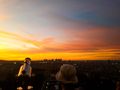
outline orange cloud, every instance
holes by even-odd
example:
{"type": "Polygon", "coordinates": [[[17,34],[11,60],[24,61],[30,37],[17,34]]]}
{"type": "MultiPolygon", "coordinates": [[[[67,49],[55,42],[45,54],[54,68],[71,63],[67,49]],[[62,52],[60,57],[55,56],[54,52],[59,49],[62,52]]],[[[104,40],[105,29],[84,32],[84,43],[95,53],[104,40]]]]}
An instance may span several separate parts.
{"type": "Polygon", "coordinates": [[[110,59],[115,58],[119,59],[120,46],[118,40],[119,36],[118,29],[115,29],[115,31],[111,30],[113,29],[99,28],[90,28],[89,30],[81,31],[83,32],[77,31],[70,31],[67,33],[65,33],[68,39],[64,40],[63,41],[63,42],[56,41],[56,38],[52,37],[47,37],[41,40],[39,40],[31,39],[32,35],[29,39],[27,36],[22,36],[12,33],[3,31],[2,29],[0,32],[0,54],[2,55],[0,58],[1,59],[15,59],[19,60],[25,58],[23,57],[29,56],[35,60],[38,59],[50,58],[48,59],[57,58],[62,58],[67,60],[71,59],[70,60],[74,59],[75,60],[87,60],[110,59]]]}
{"type": "Polygon", "coordinates": [[[0,21],[4,21],[9,19],[9,16],[5,15],[0,15],[0,21]]]}
{"type": "Polygon", "coordinates": [[[18,49],[19,50],[23,49],[21,50],[32,48],[37,48],[36,44],[35,46],[33,42],[32,44],[32,41],[19,36],[19,35],[14,34],[12,33],[1,31],[0,32],[0,42],[1,40],[0,45],[0,49],[4,50],[9,49],[14,50],[18,49]]]}

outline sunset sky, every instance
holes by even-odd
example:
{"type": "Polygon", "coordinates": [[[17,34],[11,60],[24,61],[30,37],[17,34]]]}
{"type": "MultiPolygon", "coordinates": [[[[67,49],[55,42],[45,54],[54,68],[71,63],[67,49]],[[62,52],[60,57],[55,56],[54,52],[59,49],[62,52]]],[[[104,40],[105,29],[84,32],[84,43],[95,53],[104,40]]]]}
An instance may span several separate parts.
{"type": "Polygon", "coordinates": [[[120,0],[0,0],[0,59],[3,60],[22,60],[26,57],[29,57],[35,60],[58,58],[61,58],[65,60],[97,60],[120,59],[120,0]]]}

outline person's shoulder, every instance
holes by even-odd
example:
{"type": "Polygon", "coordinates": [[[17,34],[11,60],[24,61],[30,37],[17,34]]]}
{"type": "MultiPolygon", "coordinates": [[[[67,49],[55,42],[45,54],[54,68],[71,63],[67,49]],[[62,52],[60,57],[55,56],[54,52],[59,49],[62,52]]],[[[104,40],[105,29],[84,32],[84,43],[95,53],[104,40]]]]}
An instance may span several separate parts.
{"type": "Polygon", "coordinates": [[[23,67],[23,63],[20,67],[21,69],[23,67]]]}

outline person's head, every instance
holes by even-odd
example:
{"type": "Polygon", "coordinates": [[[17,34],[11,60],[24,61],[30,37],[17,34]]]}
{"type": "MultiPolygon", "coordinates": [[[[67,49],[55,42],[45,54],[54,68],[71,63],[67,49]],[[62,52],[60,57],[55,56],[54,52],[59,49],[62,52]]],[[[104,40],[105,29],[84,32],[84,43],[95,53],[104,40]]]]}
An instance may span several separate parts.
{"type": "Polygon", "coordinates": [[[68,83],[67,82],[75,83],[79,82],[78,81],[76,74],[76,69],[73,65],[67,64],[63,64],[60,68],[59,72],[56,74],[56,79],[60,81],[64,82],[68,83]]]}
{"type": "Polygon", "coordinates": [[[31,64],[31,60],[28,56],[26,59],[25,57],[24,63],[29,64],[31,64]]]}

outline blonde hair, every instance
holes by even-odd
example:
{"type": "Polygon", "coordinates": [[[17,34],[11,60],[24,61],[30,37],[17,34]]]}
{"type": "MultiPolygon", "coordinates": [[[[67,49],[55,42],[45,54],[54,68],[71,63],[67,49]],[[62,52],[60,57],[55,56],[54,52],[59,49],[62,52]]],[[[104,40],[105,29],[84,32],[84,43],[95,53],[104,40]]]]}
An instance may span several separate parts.
{"type": "Polygon", "coordinates": [[[56,79],[63,82],[67,83],[68,82],[73,83],[77,83],[78,81],[76,74],[76,72],[77,72],[75,67],[73,65],[67,64],[63,64],[60,68],[59,72],[56,74],[56,79]]]}

